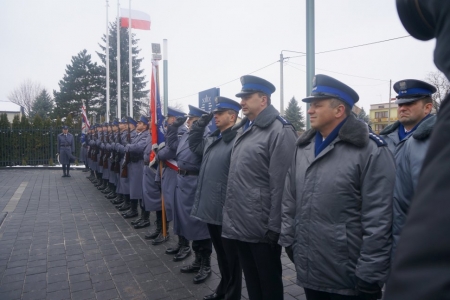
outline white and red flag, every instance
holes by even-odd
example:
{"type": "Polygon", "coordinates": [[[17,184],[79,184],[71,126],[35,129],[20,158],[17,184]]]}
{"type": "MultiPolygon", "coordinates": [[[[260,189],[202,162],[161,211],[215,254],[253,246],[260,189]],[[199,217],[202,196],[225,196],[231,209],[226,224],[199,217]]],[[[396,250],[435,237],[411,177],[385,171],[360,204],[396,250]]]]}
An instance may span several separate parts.
{"type": "Polygon", "coordinates": [[[125,9],[121,8],[120,11],[120,21],[121,27],[129,27],[129,20],[131,16],[131,28],[136,29],[146,30],[150,30],[151,21],[150,16],[150,15],[141,11],[125,9]]]}

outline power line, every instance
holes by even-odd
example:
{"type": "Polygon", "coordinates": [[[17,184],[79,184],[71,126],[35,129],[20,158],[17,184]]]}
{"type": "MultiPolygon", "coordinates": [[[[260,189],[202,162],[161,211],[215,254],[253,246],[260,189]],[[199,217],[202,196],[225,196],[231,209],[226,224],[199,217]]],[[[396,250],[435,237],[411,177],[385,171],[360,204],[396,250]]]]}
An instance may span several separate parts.
{"type": "MultiPolygon", "coordinates": [[[[279,62],[279,60],[276,61],[271,63],[252,72],[246,74],[252,74],[257,72],[270,66],[279,62]]],[[[194,94],[189,95],[173,99],[168,100],[170,103],[170,101],[174,101],[186,98],[193,96],[198,95],[198,93],[194,93],[194,94]]],[[[237,78],[236,78],[221,84],[216,86],[216,87],[220,87],[235,81],[240,79],[240,77],[239,77],[237,78]]]]}
{"type": "MultiPolygon", "coordinates": [[[[340,51],[355,48],[371,45],[375,44],[382,43],[395,40],[411,37],[410,35],[406,35],[408,36],[404,36],[393,38],[387,39],[379,41],[368,43],[352,46],[341,48],[330,50],[328,50],[314,53],[317,54],[315,55],[326,53],[340,51]]],[[[294,58],[299,57],[303,57],[306,55],[298,55],[300,56],[296,56],[286,57],[287,58],[294,58]]]]}
{"type": "MultiPolygon", "coordinates": [[[[370,45],[382,43],[391,41],[406,38],[411,36],[409,35],[405,35],[407,36],[403,36],[382,40],[368,43],[352,46],[341,48],[336,49],[317,52],[314,54],[321,54],[339,51],[351,49],[370,45]]],[[[368,79],[380,81],[388,81],[390,80],[385,80],[366,77],[353,75],[322,69],[322,70],[338,74],[354,77],[356,77],[368,79]]],[[[170,101],[174,101],[190,97],[198,94],[199,93],[195,93],[193,94],[173,99],[168,100],[170,101]]],[[[252,74],[256,72],[272,65],[279,62],[279,60],[252,72],[247,74],[252,74]]],[[[222,84],[217,86],[218,87],[222,86],[237,80],[241,78],[240,77],[231,80],[222,84]]],[[[306,55],[301,55],[297,56],[285,57],[285,59],[301,57],[303,57],[306,55]]],[[[297,69],[304,72],[303,70],[296,68],[297,69]]],[[[290,66],[294,68],[296,67],[290,66]]],[[[320,68],[315,68],[318,69],[320,68]]]]}
{"type": "MultiPolygon", "coordinates": [[[[378,79],[376,78],[367,77],[356,75],[349,74],[333,71],[325,69],[317,68],[316,69],[338,74],[353,77],[366,79],[378,81],[389,82],[389,80],[378,79]]],[[[293,68],[297,69],[301,71],[306,72],[298,68],[293,67],[291,64],[295,64],[297,65],[304,66],[304,65],[296,63],[291,62],[287,62],[286,64],[293,68]]]]}

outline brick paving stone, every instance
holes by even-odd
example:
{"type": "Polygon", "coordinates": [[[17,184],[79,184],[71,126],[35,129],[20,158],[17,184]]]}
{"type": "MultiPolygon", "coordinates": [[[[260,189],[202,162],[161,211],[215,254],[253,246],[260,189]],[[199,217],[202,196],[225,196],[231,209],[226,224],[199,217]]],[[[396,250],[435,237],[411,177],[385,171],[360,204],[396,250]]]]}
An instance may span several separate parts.
{"type": "MultiPolygon", "coordinates": [[[[220,276],[216,256],[213,251],[211,277],[204,283],[197,285],[192,283],[193,274],[182,274],[179,269],[192,261],[192,257],[182,262],[172,262],[172,256],[164,254],[166,249],[177,244],[177,239],[173,237],[164,245],[154,246],[143,238],[148,229],[136,230],[117,211],[89,181],[84,178],[87,174],[73,170],[71,179],[63,180],[60,170],[19,170],[13,169],[0,171],[0,196],[9,194],[0,198],[0,208],[4,207],[22,182],[29,182],[15,210],[8,214],[0,228],[0,299],[172,299],[200,299],[204,296],[212,293],[220,280],[220,276]]],[[[303,289],[295,285],[296,274],[295,267],[283,253],[281,259],[283,266],[283,283],[285,287],[285,299],[304,299],[303,289]]],[[[243,299],[249,298],[243,281],[243,299]]],[[[157,218],[152,211],[150,218],[153,222],[157,218]]]]}
{"type": "Polygon", "coordinates": [[[115,299],[119,297],[119,295],[116,289],[110,289],[108,290],[100,291],[95,293],[97,297],[97,299],[107,300],[111,299],[115,299]]]}

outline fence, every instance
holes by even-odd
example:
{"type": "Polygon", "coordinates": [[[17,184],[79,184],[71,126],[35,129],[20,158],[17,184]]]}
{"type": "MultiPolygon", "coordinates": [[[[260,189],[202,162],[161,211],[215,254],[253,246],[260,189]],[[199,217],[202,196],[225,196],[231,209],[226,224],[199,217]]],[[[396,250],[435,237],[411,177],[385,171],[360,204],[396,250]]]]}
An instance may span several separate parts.
{"type": "MultiPolygon", "coordinates": [[[[0,128],[0,166],[29,165],[33,166],[40,165],[52,165],[57,163],[56,152],[57,154],[57,135],[61,133],[61,129],[50,128],[44,129],[31,128],[23,129],[0,128]]],[[[79,157],[81,144],[80,139],[81,130],[71,130],[70,133],[74,135],[75,145],[75,156],[79,157]]]]}

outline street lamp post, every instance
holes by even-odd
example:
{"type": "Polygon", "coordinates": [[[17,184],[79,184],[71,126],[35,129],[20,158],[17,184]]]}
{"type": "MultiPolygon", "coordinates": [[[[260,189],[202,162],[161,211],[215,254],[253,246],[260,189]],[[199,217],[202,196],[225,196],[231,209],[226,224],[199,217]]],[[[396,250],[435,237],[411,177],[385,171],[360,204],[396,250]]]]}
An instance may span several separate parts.
{"type": "Polygon", "coordinates": [[[283,56],[283,52],[289,52],[294,53],[305,54],[307,53],[296,51],[286,50],[282,50],[280,54],[280,113],[283,117],[284,113],[284,70],[283,66],[284,60],[289,58],[291,57],[285,57],[283,56]]]}

